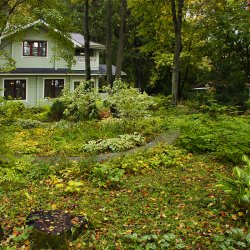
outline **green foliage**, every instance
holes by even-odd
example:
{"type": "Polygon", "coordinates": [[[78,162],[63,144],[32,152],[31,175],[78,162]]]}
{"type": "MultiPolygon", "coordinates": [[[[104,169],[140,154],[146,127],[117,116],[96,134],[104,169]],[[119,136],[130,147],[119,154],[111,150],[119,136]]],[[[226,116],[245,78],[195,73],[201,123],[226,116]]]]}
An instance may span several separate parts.
{"type": "Polygon", "coordinates": [[[39,168],[39,164],[35,163],[32,162],[33,158],[29,156],[23,156],[16,159],[14,157],[8,158],[8,161],[3,164],[0,163],[0,186],[8,190],[15,190],[21,188],[26,185],[26,183],[30,181],[38,178],[41,177],[41,173],[44,174],[44,167],[39,168]]]}
{"type": "Polygon", "coordinates": [[[152,107],[154,111],[155,110],[161,109],[163,108],[168,109],[172,108],[172,97],[170,94],[169,96],[157,95],[158,96],[153,96],[153,99],[155,103],[156,104],[152,107]]]}
{"type": "Polygon", "coordinates": [[[221,104],[219,104],[215,97],[215,89],[213,88],[209,88],[205,90],[203,90],[193,94],[190,98],[189,102],[188,103],[190,108],[198,110],[203,113],[204,113],[208,114],[211,118],[217,119],[219,115],[227,113],[237,113],[237,111],[236,107],[224,106],[221,104]]]}
{"type": "Polygon", "coordinates": [[[63,113],[66,119],[74,121],[80,121],[99,118],[98,100],[99,101],[100,101],[100,97],[94,88],[92,88],[92,82],[83,82],[73,91],[75,92],[69,92],[68,88],[67,90],[66,88],[63,94],[59,99],[65,106],[64,112],[63,113]]]}
{"type": "Polygon", "coordinates": [[[19,126],[24,129],[30,129],[40,127],[42,126],[42,123],[40,121],[29,119],[19,119],[16,121],[16,125],[19,126]]]}
{"type": "Polygon", "coordinates": [[[64,112],[65,110],[65,106],[64,102],[59,99],[55,99],[52,104],[51,108],[48,114],[48,115],[52,121],[53,120],[58,121],[62,119],[63,117],[64,112]]]}
{"type": "Polygon", "coordinates": [[[145,139],[142,135],[138,133],[133,133],[135,134],[127,134],[121,135],[117,138],[112,138],[104,140],[93,141],[93,140],[88,142],[83,146],[83,150],[87,152],[94,153],[102,153],[111,151],[112,152],[116,152],[123,151],[134,148],[134,147],[139,146],[145,144],[145,139]]]}
{"type": "Polygon", "coordinates": [[[123,175],[125,171],[121,169],[115,168],[109,165],[101,164],[97,164],[94,168],[91,173],[91,176],[94,182],[95,183],[100,187],[110,188],[111,186],[112,188],[119,187],[122,183],[122,181],[123,175]]]}
{"type": "Polygon", "coordinates": [[[237,209],[243,209],[246,211],[248,211],[250,207],[250,160],[247,156],[243,156],[242,160],[246,163],[243,169],[236,166],[233,170],[233,178],[227,178],[220,176],[220,180],[218,185],[217,186],[222,188],[223,191],[227,193],[231,201],[232,206],[233,206],[237,209]]]}
{"type": "Polygon", "coordinates": [[[240,161],[243,154],[250,154],[249,145],[250,144],[249,137],[249,126],[245,126],[249,122],[247,117],[236,117],[222,116],[219,120],[215,121],[207,118],[207,117],[198,115],[194,115],[182,123],[181,128],[181,135],[177,141],[178,145],[186,149],[190,152],[201,153],[212,152],[220,159],[231,161],[236,163],[240,161]]]}
{"type": "Polygon", "coordinates": [[[83,186],[83,183],[79,181],[75,181],[71,180],[69,181],[65,184],[64,184],[59,180],[57,180],[57,183],[55,185],[56,188],[63,189],[64,192],[69,193],[76,193],[81,191],[81,187],[83,186]]]}
{"type": "Polygon", "coordinates": [[[239,228],[232,228],[234,229],[227,230],[224,235],[219,235],[214,237],[214,241],[213,246],[217,248],[215,249],[226,250],[230,250],[245,249],[249,249],[250,245],[250,233],[246,234],[244,231],[239,228]]]}
{"type": "Polygon", "coordinates": [[[25,105],[20,101],[16,101],[6,100],[2,99],[1,101],[0,99],[0,114],[2,114],[5,118],[9,119],[13,119],[22,115],[22,113],[25,109],[25,105]]]}
{"type": "Polygon", "coordinates": [[[164,167],[168,168],[171,167],[182,166],[182,161],[185,156],[185,151],[176,148],[168,145],[161,145],[152,149],[140,151],[133,154],[129,154],[122,157],[116,158],[104,164],[112,168],[117,168],[125,170],[126,173],[141,173],[149,170],[150,169],[156,169],[160,167],[164,167]]]}
{"type": "Polygon", "coordinates": [[[183,249],[186,247],[184,243],[181,238],[177,238],[175,234],[169,233],[162,235],[150,234],[142,236],[140,236],[135,233],[132,234],[127,236],[126,235],[126,239],[130,244],[131,249],[148,249],[146,250],[155,249],[183,249]]]}
{"type": "Polygon", "coordinates": [[[138,89],[128,86],[120,80],[116,80],[113,84],[113,88],[108,90],[109,95],[108,96],[107,101],[112,108],[116,111],[117,116],[124,120],[125,124],[128,123],[134,123],[136,120],[149,115],[149,108],[153,106],[154,102],[152,98],[145,93],[140,93],[138,89]]]}

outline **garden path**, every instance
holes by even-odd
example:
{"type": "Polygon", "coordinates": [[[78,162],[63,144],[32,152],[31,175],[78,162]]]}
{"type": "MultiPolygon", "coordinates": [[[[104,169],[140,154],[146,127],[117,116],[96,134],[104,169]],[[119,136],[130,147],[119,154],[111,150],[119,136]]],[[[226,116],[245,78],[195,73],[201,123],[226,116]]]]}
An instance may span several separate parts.
{"type": "Polygon", "coordinates": [[[115,157],[123,156],[124,155],[128,154],[132,154],[139,151],[143,151],[155,146],[158,144],[162,143],[167,144],[173,144],[178,137],[179,137],[180,133],[179,131],[175,131],[171,130],[173,131],[168,131],[159,135],[152,141],[140,147],[135,148],[127,151],[117,152],[113,153],[101,154],[97,156],[97,161],[101,162],[109,160],[115,157]]]}

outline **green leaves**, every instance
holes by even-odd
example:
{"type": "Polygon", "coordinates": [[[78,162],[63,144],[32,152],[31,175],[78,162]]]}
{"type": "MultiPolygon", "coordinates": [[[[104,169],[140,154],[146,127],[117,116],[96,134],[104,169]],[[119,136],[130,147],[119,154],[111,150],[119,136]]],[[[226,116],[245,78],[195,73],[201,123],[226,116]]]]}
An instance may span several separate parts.
{"type": "Polygon", "coordinates": [[[219,184],[218,187],[219,187],[229,195],[229,198],[234,206],[238,209],[248,210],[250,207],[250,170],[249,165],[248,167],[250,161],[248,157],[244,155],[244,161],[246,161],[246,165],[242,169],[238,167],[234,167],[233,172],[234,178],[222,178],[224,177],[220,176],[219,184]]]}
{"type": "Polygon", "coordinates": [[[99,187],[103,187],[107,188],[112,187],[119,187],[122,183],[122,178],[125,171],[122,169],[115,168],[109,165],[100,164],[96,166],[95,166],[91,173],[94,183],[96,183],[99,187]]]}
{"type": "Polygon", "coordinates": [[[110,138],[110,139],[94,141],[92,140],[88,142],[83,146],[83,150],[86,152],[95,153],[103,153],[111,151],[112,152],[116,152],[123,151],[134,148],[137,146],[141,146],[141,145],[145,144],[145,138],[140,134],[135,132],[134,134],[127,134],[121,135],[117,138],[110,138]]]}
{"type": "Polygon", "coordinates": [[[107,102],[109,103],[110,107],[116,110],[117,116],[121,118],[124,122],[125,127],[126,123],[130,123],[134,124],[136,120],[142,117],[149,116],[150,112],[149,113],[149,108],[154,105],[153,99],[145,93],[140,93],[138,89],[128,86],[120,80],[116,80],[113,84],[113,88],[109,90],[109,94],[107,98],[107,102]]]}

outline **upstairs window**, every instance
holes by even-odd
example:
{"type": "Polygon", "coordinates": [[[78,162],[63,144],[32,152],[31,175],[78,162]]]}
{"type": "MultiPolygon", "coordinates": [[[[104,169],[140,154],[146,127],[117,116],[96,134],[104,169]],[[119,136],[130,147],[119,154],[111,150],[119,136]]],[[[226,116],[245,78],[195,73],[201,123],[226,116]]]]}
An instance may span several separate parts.
{"type": "Polygon", "coordinates": [[[26,100],[26,80],[4,80],[4,97],[7,99],[11,99],[26,100]]]}
{"type": "Polygon", "coordinates": [[[64,79],[45,79],[44,98],[54,98],[58,97],[61,93],[64,87],[64,79]]]}
{"type": "MultiPolygon", "coordinates": [[[[85,49],[83,48],[76,48],[75,51],[75,56],[85,56],[85,49]]],[[[90,57],[94,57],[94,49],[90,49],[89,51],[90,55],[90,57]]]]}
{"type": "Polygon", "coordinates": [[[29,56],[46,57],[47,55],[47,42],[45,41],[24,41],[23,44],[23,56],[29,56]]]}

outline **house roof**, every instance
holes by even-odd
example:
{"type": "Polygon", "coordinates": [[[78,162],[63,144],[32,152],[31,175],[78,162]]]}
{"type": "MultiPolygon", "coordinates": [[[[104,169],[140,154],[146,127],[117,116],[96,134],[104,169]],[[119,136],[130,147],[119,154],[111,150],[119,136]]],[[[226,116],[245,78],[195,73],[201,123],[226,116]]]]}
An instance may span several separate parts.
{"type": "MultiPolygon", "coordinates": [[[[79,33],[70,33],[71,39],[72,40],[76,42],[82,46],[79,47],[84,47],[85,43],[85,40],[83,35],[79,33]]],[[[101,49],[105,49],[105,46],[97,43],[93,42],[90,41],[90,47],[92,48],[101,49]]]]}
{"type": "MultiPolygon", "coordinates": [[[[40,19],[34,22],[28,24],[24,26],[20,26],[11,32],[6,31],[1,37],[0,35],[0,42],[1,44],[1,40],[18,32],[23,30],[27,29],[36,25],[43,25],[49,28],[50,28],[49,24],[48,24],[44,21],[40,19]]],[[[79,33],[70,33],[68,38],[74,45],[75,46],[80,47],[84,47],[85,43],[85,41],[84,36],[79,33]]],[[[105,46],[97,43],[93,42],[90,41],[90,48],[103,49],[105,49],[105,46]]],[[[54,29],[54,31],[60,33],[60,31],[56,29],[54,29]]]]}
{"type": "MultiPolygon", "coordinates": [[[[58,68],[60,69],[48,68],[16,68],[16,69],[9,72],[0,72],[0,75],[45,75],[85,75],[85,70],[73,70],[58,68]]],[[[99,70],[91,70],[91,75],[106,75],[106,65],[100,64],[99,66],[99,70]]],[[[112,65],[112,74],[115,75],[116,67],[112,65]]],[[[126,75],[123,71],[122,74],[122,75],[126,75]]]]}

